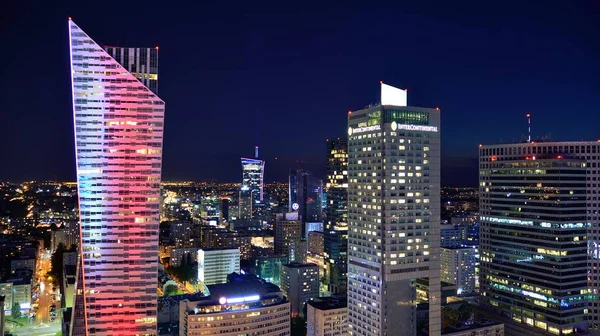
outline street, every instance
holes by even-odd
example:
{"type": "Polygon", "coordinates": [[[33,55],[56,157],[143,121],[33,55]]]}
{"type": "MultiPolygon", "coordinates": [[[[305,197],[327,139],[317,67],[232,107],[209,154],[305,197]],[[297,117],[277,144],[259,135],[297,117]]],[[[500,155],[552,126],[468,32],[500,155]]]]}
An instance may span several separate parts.
{"type": "MultiPolygon", "coordinates": [[[[35,283],[39,285],[39,290],[33,290],[39,294],[33,303],[38,307],[34,309],[35,317],[35,322],[30,325],[23,327],[12,328],[8,327],[13,335],[28,335],[39,336],[54,335],[61,330],[61,316],[60,301],[53,301],[56,293],[53,289],[52,280],[48,275],[51,269],[51,254],[45,251],[43,251],[39,259],[39,267],[37,267],[34,279],[35,283]],[[50,309],[53,304],[55,305],[55,318],[51,317],[50,309]]],[[[23,321],[25,325],[28,322],[23,321]]]]}

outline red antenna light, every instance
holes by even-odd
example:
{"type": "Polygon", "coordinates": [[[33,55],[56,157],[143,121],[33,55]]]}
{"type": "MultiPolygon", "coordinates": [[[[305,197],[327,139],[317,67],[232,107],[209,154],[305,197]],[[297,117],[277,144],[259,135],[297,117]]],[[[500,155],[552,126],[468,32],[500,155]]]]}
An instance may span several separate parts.
{"type": "Polygon", "coordinates": [[[383,82],[384,81],[380,80],[380,84],[383,84],[383,82]]]}
{"type": "Polygon", "coordinates": [[[72,17],[69,16],[68,19],[70,22],[72,19],[72,17]]]}
{"type": "Polygon", "coordinates": [[[350,110],[349,109],[348,114],[351,114],[353,112],[350,110]]]}

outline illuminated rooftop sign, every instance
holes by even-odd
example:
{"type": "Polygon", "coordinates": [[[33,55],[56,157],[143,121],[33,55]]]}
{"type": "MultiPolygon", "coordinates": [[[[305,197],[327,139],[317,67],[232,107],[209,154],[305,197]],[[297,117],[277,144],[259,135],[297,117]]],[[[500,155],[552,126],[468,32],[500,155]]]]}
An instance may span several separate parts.
{"type": "Polygon", "coordinates": [[[375,125],[371,126],[361,127],[354,128],[350,128],[348,129],[348,133],[349,135],[361,133],[365,132],[381,130],[381,126],[379,125],[375,125]]]}
{"type": "Polygon", "coordinates": [[[390,86],[381,82],[381,105],[405,106],[407,106],[407,91],[390,86]]]}
{"type": "Polygon", "coordinates": [[[221,304],[231,304],[247,302],[256,301],[260,300],[260,296],[258,295],[253,295],[252,296],[233,298],[220,297],[219,302],[221,304]]]}
{"type": "Polygon", "coordinates": [[[438,132],[438,130],[437,126],[432,126],[416,125],[396,124],[396,122],[392,122],[392,126],[391,126],[394,131],[397,129],[402,130],[419,131],[434,132],[438,132]]]}

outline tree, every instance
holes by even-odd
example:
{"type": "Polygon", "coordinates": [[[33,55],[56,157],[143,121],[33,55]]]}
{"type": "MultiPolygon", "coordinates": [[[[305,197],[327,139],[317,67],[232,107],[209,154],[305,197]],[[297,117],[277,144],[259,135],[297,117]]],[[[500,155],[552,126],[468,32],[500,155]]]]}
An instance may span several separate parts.
{"type": "Polygon", "coordinates": [[[20,318],[21,316],[20,306],[19,303],[14,303],[11,310],[11,316],[14,318],[20,318]]]}
{"type": "Polygon", "coordinates": [[[51,270],[49,273],[53,278],[53,283],[57,286],[62,279],[63,267],[63,258],[66,248],[63,243],[59,243],[56,249],[51,258],[51,270]]]}
{"type": "Polygon", "coordinates": [[[175,295],[178,291],[178,287],[175,285],[167,285],[165,288],[165,290],[164,295],[167,296],[175,295]]]}

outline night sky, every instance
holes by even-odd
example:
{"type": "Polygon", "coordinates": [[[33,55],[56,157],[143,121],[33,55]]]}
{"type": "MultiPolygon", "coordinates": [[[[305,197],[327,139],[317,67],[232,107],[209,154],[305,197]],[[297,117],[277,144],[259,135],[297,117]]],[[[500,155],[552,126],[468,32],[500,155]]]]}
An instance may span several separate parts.
{"type": "Polygon", "coordinates": [[[119,2],[78,1],[72,4],[17,4],[13,0],[0,11],[1,63],[0,98],[0,180],[54,179],[75,180],[75,171],[68,47],[67,20],[69,16],[98,43],[120,46],[159,47],[159,94],[166,103],[163,173],[164,180],[202,180],[239,181],[241,177],[240,156],[252,156],[254,144],[261,147],[260,157],[266,160],[266,181],[285,180],[288,169],[300,164],[322,176],[325,162],[325,140],[345,136],[347,112],[379,101],[379,81],[408,90],[408,105],[442,108],[442,184],[447,185],[475,185],[477,178],[477,145],[517,141],[527,133],[525,113],[532,113],[533,137],[551,134],[553,140],[591,140],[600,139],[600,3],[591,1],[544,1],[454,2],[394,2],[392,6],[366,7],[371,1],[335,5],[302,7],[305,2],[279,2],[268,5],[262,2],[221,2],[181,6],[169,1],[119,2]]]}

